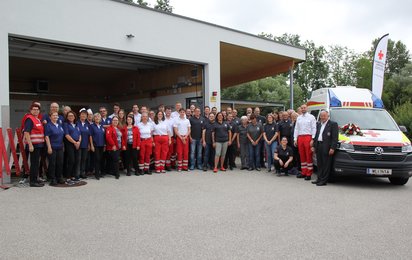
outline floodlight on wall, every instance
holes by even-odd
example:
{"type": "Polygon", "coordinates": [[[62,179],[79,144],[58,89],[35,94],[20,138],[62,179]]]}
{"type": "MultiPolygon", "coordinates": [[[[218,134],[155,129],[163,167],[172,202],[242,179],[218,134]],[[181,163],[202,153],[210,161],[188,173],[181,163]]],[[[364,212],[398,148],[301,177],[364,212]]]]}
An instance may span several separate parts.
{"type": "Polygon", "coordinates": [[[133,34],[128,34],[125,36],[129,39],[131,39],[135,37],[133,34]]]}

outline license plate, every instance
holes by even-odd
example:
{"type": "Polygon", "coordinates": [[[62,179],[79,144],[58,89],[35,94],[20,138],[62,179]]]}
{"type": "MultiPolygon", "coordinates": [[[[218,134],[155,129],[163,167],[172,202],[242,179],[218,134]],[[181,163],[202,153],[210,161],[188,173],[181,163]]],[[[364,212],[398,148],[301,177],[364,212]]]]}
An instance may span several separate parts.
{"type": "Polygon", "coordinates": [[[367,170],[367,174],[374,175],[392,175],[392,169],[378,169],[368,168],[367,170]]]}

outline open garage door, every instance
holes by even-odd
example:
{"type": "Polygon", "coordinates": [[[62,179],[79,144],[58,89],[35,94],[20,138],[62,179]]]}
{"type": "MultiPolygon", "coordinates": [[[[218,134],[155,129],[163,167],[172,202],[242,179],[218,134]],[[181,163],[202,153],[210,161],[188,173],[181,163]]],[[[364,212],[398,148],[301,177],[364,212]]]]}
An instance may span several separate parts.
{"type": "Polygon", "coordinates": [[[89,107],[96,111],[99,106],[104,105],[109,107],[110,113],[112,103],[119,102],[122,108],[130,111],[133,104],[145,105],[153,109],[161,104],[168,105],[174,105],[177,100],[185,104],[187,97],[202,98],[204,89],[203,65],[199,64],[125,53],[94,48],[14,37],[9,37],[10,100],[11,126],[15,127],[19,125],[21,116],[25,113],[32,99],[42,102],[42,110],[48,110],[48,106],[52,101],[56,101],[61,105],[69,105],[75,107],[89,107]]]}

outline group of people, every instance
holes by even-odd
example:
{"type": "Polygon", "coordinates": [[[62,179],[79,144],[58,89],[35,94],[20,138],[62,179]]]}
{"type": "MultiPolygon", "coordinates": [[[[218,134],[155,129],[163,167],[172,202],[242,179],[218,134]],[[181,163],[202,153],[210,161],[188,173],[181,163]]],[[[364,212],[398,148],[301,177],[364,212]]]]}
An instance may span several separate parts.
{"type": "Polygon", "coordinates": [[[195,170],[218,172],[236,168],[235,158],[240,155],[240,170],[259,171],[264,167],[269,172],[273,171],[279,176],[293,174],[306,180],[311,180],[313,169],[312,155],[315,150],[317,158],[318,176],[313,183],[319,186],[327,184],[332,158],[337,145],[338,128],[337,124],[329,120],[328,111],[320,112],[320,122],[317,123],[315,117],[308,112],[305,104],[296,111],[292,110],[268,113],[265,117],[261,115],[259,107],[246,109],[246,114],[238,118],[238,111],[229,107],[218,112],[216,108],[206,106],[202,109],[193,105],[185,110],[179,102],[175,104],[173,112],[171,107],[159,106],[156,112],[144,106],[133,105],[129,114],[116,103],[113,107],[113,113],[109,116],[106,107],[100,107],[98,113],[93,113],[91,109],[82,108],[77,114],[67,106],[59,114],[59,105],[55,102],[51,103],[49,113],[41,114],[41,103],[33,102],[28,113],[23,117],[22,126],[26,151],[30,161],[30,187],[43,187],[39,171],[42,167],[46,169],[47,179],[52,186],[60,184],[73,184],[93,173],[97,181],[108,173],[118,179],[123,168],[127,176],[161,173],[175,169],[179,172],[195,170]]]}

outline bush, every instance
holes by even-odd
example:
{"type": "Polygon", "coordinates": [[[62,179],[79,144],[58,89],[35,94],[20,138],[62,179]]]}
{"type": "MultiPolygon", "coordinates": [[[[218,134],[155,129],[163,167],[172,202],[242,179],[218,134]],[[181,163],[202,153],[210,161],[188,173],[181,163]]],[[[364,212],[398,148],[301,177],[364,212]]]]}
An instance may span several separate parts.
{"type": "Polygon", "coordinates": [[[409,101],[406,102],[400,105],[395,106],[393,110],[392,115],[397,123],[399,124],[397,125],[403,125],[408,129],[408,133],[407,134],[410,139],[412,136],[412,103],[409,101]]]}

